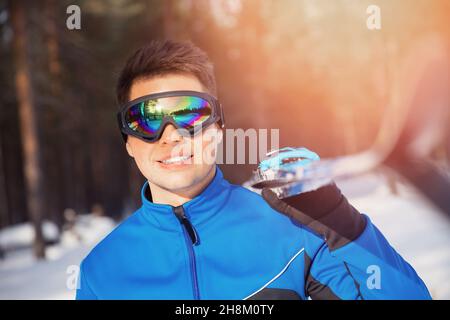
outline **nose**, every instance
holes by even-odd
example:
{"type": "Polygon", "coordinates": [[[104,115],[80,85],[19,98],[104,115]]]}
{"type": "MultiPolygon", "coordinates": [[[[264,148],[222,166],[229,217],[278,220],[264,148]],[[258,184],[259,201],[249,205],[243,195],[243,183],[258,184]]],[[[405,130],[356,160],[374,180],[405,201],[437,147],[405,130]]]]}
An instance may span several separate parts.
{"type": "Polygon", "coordinates": [[[164,129],[163,133],[160,139],[160,142],[164,144],[178,143],[178,142],[182,141],[183,137],[178,131],[176,127],[172,124],[168,124],[164,129]]]}

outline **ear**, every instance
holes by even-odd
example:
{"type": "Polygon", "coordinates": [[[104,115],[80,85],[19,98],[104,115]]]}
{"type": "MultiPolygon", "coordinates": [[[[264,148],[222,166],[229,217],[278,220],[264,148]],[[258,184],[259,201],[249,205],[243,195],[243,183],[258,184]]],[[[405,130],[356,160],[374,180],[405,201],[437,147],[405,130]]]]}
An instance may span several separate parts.
{"type": "Polygon", "coordinates": [[[130,157],[134,158],[134,156],[132,148],[128,141],[127,141],[125,146],[126,146],[127,153],[128,153],[130,157]]]}
{"type": "Polygon", "coordinates": [[[217,131],[216,138],[217,145],[221,143],[223,139],[224,130],[225,129],[221,128],[216,122],[215,127],[217,131]]]}
{"type": "Polygon", "coordinates": [[[220,144],[222,142],[223,138],[223,129],[221,128],[218,129],[217,138],[217,144],[220,144]]]}

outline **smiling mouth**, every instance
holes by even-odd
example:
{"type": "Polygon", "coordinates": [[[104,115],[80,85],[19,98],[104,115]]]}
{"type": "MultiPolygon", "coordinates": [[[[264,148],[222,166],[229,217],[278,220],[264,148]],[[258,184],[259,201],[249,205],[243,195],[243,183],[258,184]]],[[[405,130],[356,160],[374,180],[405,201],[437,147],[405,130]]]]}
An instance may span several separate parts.
{"type": "Polygon", "coordinates": [[[193,155],[189,155],[187,156],[178,156],[162,160],[158,160],[159,163],[170,165],[171,164],[183,164],[187,161],[193,157],[193,155]]]}

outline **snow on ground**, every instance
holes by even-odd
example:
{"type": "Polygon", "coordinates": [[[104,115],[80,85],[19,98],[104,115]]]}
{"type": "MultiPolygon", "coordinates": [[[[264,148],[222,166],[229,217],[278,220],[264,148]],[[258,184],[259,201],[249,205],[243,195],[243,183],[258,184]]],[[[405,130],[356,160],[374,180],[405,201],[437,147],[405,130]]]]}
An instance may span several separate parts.
{"type": "MultiPolygon", "coordinates": [[[[386,177],[378,172],[364,175],[347,181],[337,182],[342,191],[356,208],[368,215],[398,252],[413,266],[427,285],[434,299],[450,299],[450,220],[434,208],[411,187],[405,184],[398,184],[398,195],[393,195],[387,185],[386,177]]],[[[76,291],[71,288],[71,280],[70,266],[78,266],[82,259],[96,243],[112,230],[114,223],[111,219],[92,215],[79,216],[73,232],[64,232],[58,245],[50,246],[47,251],[48,260],[35,262],[29,249],[21,249],[6,255],[5,259],[0,260],[0,299],[73,299],[76,291]],[[82,242],[77,238],[82,236],[82,242]]],[[[19,244],[24,245],[32,239],[32,228],[28,225],[22,225],[0,231],[0,243],[4,248],[19,244]]],[[[48,223],[45,229],[46,237],[55,237],[55,229],[48,223]]]]}
{"type": "MultiPolygon", "coordinates": [[[[75,295],[73,276],[74,272],[73,266],[77,273],[77,267],[93,246],[111,231],[115,224],[110,218],[91,215],[85,215],[79,217],[75,226],[72,231],[65,231],[62,235],[60,244],[47,247],[47,261],[35,261],[30,248],[16,250],[7,254],[4,260],[0,260],[0,299],[73,299],[75,295]]],[[[32,230],[30,224],[23,224],[0,232],[0,245],[11,245],[24,244],[26,239],[32,239],[32,230]]],[[[51,227],[47,227],[47,233],[44,227],[44,233],[47,237],[54,234],[55,230],[51,227]]]]}
{"type": "MultiPolygon", "coordinates": [[[[12,226],[0,232],[0,247],[4,250],[8,251],[14,248],[28,246],[33,241],[34,233],[32,225],[27,223],[12,226]]],[[[57,227],[54,223],[48,221],[44,221],[42,225],[43,232],[45,239],[50,241],[54,241],[58,238],[59,234],[57,227]]]]}
{"type": "Polygon", "coordinates": [[[369,216],[372,221],[380,230],[399,254],[414,267],[418,275],[422,278],[434,299],[450,299],[450,219],[438,210],[418,193],[414,188],[404,183],[398,183],[398,195],[393,195],[388,186],[386,176],[379,172],[369,174],[338,183],[343,193],[355,208],[369,216]]]}

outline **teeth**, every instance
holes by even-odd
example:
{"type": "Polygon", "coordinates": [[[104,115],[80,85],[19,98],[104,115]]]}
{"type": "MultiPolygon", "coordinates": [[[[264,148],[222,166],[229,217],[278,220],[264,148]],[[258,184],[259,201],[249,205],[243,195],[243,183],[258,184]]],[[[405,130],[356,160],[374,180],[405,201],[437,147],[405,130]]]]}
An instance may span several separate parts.
{"type": "Polygon", "coordinates": [[[175,157],[168,159],[160,161],[165,164],[170,164],[178,162],[182,162],[190,158],[192,156],[186,156],[182,157],[178,156],[179,157],[175,157]]]}

